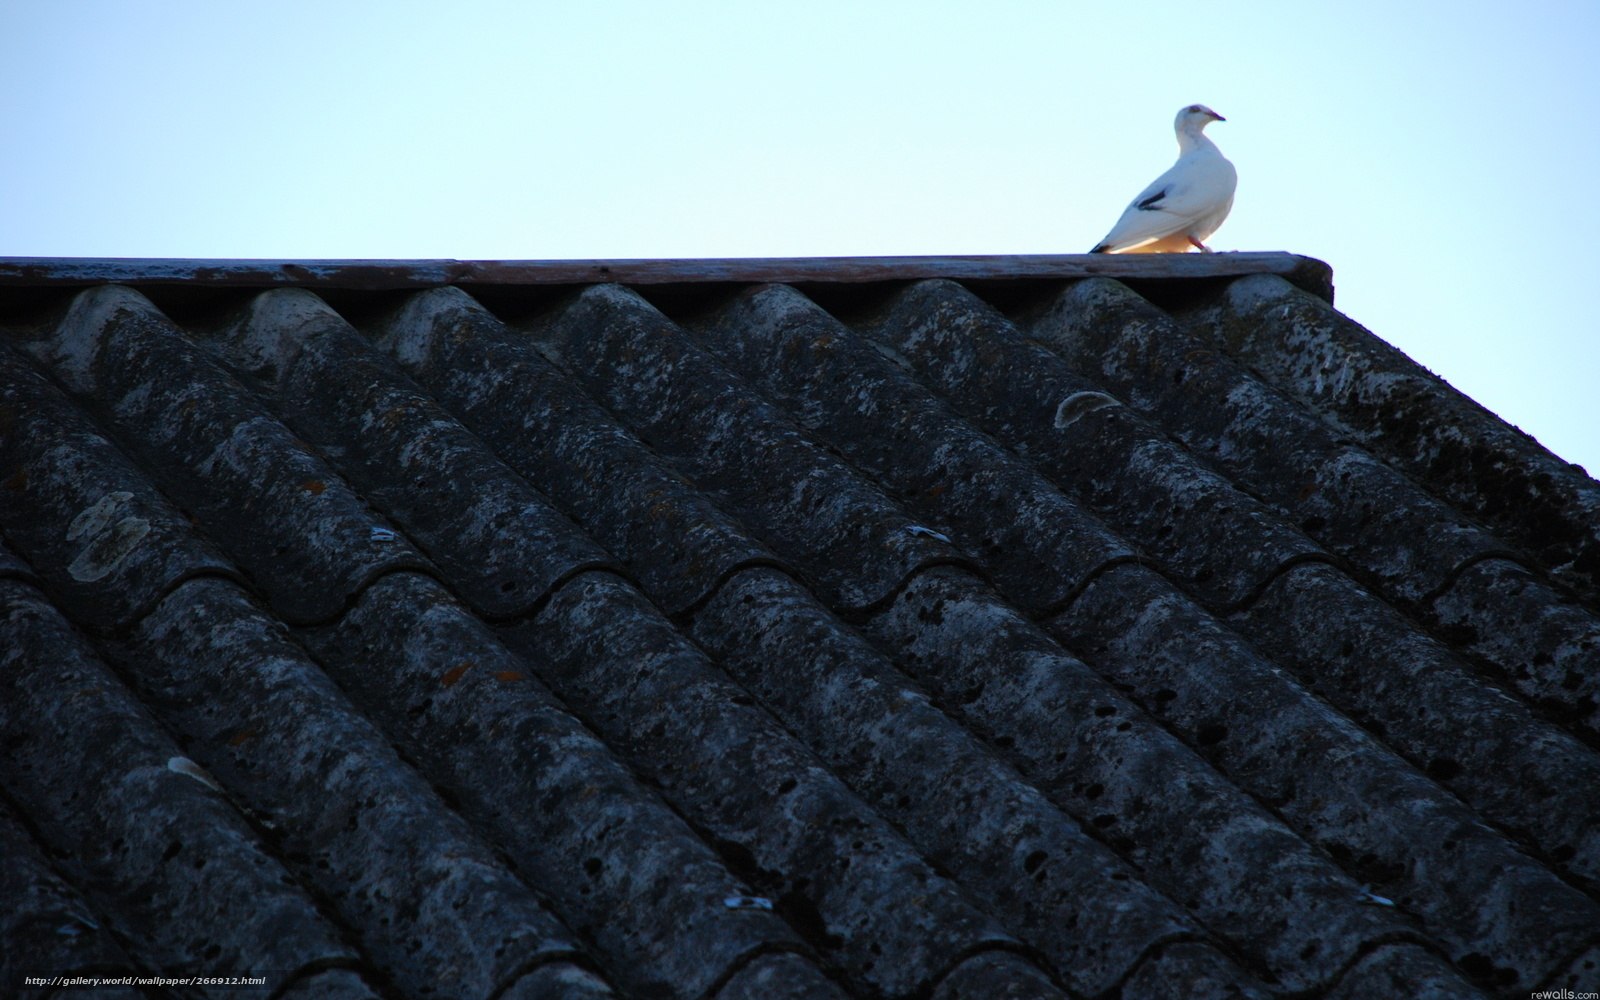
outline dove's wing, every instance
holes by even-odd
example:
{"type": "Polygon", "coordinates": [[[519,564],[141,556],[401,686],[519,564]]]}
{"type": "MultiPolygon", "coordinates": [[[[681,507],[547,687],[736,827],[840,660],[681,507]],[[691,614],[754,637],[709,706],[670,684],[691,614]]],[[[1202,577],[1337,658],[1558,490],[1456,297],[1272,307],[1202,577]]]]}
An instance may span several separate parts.
{"type": "Polygon", "coordinates": [[[1236,179],[1233,166],[1215,150],[1202,148],[1184,156],[1134,198],[1112,229],[1096,248],[1096,252],[1116,252],[1134,249],[1176,234],[1184,233],[1215,215],[1216,220],[1198,239],[1208,236],[1231,206],[1236,179]]]}

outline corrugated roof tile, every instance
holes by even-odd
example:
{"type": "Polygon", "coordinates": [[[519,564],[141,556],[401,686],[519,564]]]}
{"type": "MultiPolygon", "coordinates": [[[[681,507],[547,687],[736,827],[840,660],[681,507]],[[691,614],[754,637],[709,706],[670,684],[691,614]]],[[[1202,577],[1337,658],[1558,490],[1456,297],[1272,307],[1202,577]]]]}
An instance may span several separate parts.
{"type": "Polygon", "coordinates": [[[424,559],[314,454],[220,367],[186,340],[181,331],[147,301],[127,289],[85,290],[50,337],[27,346],[102,419],[114,438],[152,471],[157,481],[217,537],[226,537],[229,556],[264,589],[280,614],[291,622],[328,620],[372,578],[401,567],[425,568],[424,559]],[[96,344],[88,360],[78,345],[96,344]]]}
{"type": "Polygon", "coordinates": [[[286,289],[260,295],[227,333],[204,342],[216,346],[228,362],[266,386],[271,404],[296,433],[317,446],[372,501],[398,522],[479,612],[495,619],[526,614],[541,604],[558,582],[587,569],[617,567],[616,562],[494,456],[487,446],[453,419],[326,304],[306,291],[286,289]]]}
{"type": "Polygon", "coordinates": [[[0,993],[20,988],[17,948],[50,969],[269,971],[276,984],[333,996],[816,998],[1473,996],[1600,985],[1600,817],[1583,790],[1600,783],[1597,487],[1331,309],[1327,267],[1287,255],[1222,254],[1115,259],[645,262],[4,262],[0,275],[0,884],[23,904],[0,916],[0,993]]]}
{"type": "Polygon", "coordinates": [[[1286,565],[1330,557],[1318,546],[1224,478],[1194,461],[1187,451],[1138,417],[1130,407],[1104,403],[1118,398],[1033,345],[1005,317],[957,284],[929,282],[916,285],[892,301],[872,326],[873,333],[901,353],[920,376],[971,421],[1031,461],[1050,480],[1217,608],[1243,604],[1286,565]],[[1023,382],[994,377],[976,358],[992,358],[1004,351],[1009,367],[1033,369],[1033,377],[1023,382]],[[1030,393],[1024,405],[1003,398],[1030,393]]]}
{"type": "Polygon", "coordinates": [[[192,577],[237,572],[211,545],[196,537],[188,521],[58,389],[9,351],[0,351],[0,405],[4,405],[4,433],[0,437],[0,486],[6,501],[0,504],[0,522],[10,543],[33,564],[53,567],[45,575],[52,590],[74,606],[76,618],[90,629],[109,630],[124,627],[150,611],[169,589],[192,577]]]}
{"type": "Polygon", "coordinates": [[[1320,701],[1222,625],[1142,567],[1121,567],[1096,580],[1070,609],[1047,624],[1049,630],[1185,738],[1232,779],[1360,877],[1365,887],[1415,913],[1454,956],[1491,952],[1522,972],[1521,981],[1539,982],[1600,926],[1600,907],[1480,821],[1457,800],[1320,701]]]}
{"type": "Polygon", "coordinates": [[[833,448],[883,483],[914,515],[944,527],[1022,606],[1035,613],[1067,601],[1084,581],[1110,564],[1137,558],[1128,546],[1087,516],[1028,465],[955,416],[905,374],[873,342],[862,339],[790,288],[778,286],[752,290],[692,329],[829,448],[833,448]]]}
{"type": "Polygon", "coordinates": [[[6,791],[55,850],[70,858],[76,882],[137,960],[152,969],[208,968],[281,972],[295,979],[327,966],[359,967],[363,960],[322,916],[314,902],[209,777],[165,733],[40,592],[14,581],[1,581],[0,722],[6,791]]]}
{"type": "Polygon", "coordinates": [[[725,906],[728,897],[758,896],[655,793],[643,785],[605,744],[548,693],[534,667],[509,651],[488,628],[427,576],[395,573],[368,589],[342,620],[308,639],[318,655],[426,774],[499,844],[526,879],[547,895],[567,924],[595,943],[629,990],[697,998],[754,952],[801,949],[800,939],[770,910],[725,906]]]}
{"type": "Polygon", "coordinates": [[[1414,945],[1402,944],[1381,947],[1360,959],[1345,975],[1337,986],[1326,994],[1327,1000],[1359,1000],[1371,997],[1402,996],[1447,1000],[1458,998],[1484,996],[1464,981],[1462,976],[1432,954],[1414,945]]]}
{"type": "MultiPolygon", "coordinates": [[[[738,574],[696,613],[692,633],[737,678],[907,835],[933,861],[990,906],[995,915],[1051,960],[1066,984],[1084,995],[1097,996],[1111,989],[1153,951],[1172,941],[1200,938],[1204,931],[1175,905],[1152,890],[1126,865],[953,719],[936,709],[917,683],[892,668],[864,639],[829,613],[808,591],[776,570],[757,568],[738,574]],[[771,670],[772,663],[788,664],[785,672],[771,670]]],[[[1251,976],[1217,954],[1217,969],[1231,969],[1235,983],[1249,984],[1251,976]]]]}
{"type": "Polygon", "coordinates": [[[838,995],[836,987],[817,970],[816,966],[797,955],[789,953],[762,954],[739,967],[719,985],[711,995],[716,1000],[830,1000],[838,995]]]}
{"type": "Polygon", "coordinates": [[[14,580],[39,586],[39,582],[31,567],[0,539],[0,578],[14,580]]]}
{"type": "Polygon", "coordinates": [[[1042,972],[1017,955],[1000,952],[988,952],[963,961],[929,993],[930,1000],[1028,1000],[1035,998],[1046,1000],[1064,996],[1042,972]]]}
{"type": "Polygon", "coordinates": [[[1251,276],[1232,282],[1219,302],[1185,316],[1314,412],[1361,440],[1465,510],[1475,514],[1536,554],[1549,571],[1569,584],[1582,587],[1592,601],[1600,594],[1600,484],[1542,449],[1531,438],[1508,425],[1323,302],[1269,276],[1251,276]]]}
{"type": "Polygon", "coordinates": [[[1161,422],[1164,428],[1276,505],[1286,518],[1353,563],[1391,600],[1438,620],[1445,616],[1438,604],[1449,594],[1451,607],[1473,604],[1481,624],[1469,624],[1459,613],[1439,622],[1445,629],[1474,629],[1473,652],[1485,657],[1532,698],[1548,703],[1569,720],[1592,711],[1598,676],[1577,666],[1592,661],[1600,620],[1575,608],[1550,586],[1525,573],[1520,586],[1486,590],[1482,574],[1471,571],[1478,562],[1530,561],[1397,471],[1339,438],[1333,429],[1245,372],[1241,367],[1120,284],[1097,279],[1081,283],[1062,295],[1033,329],[1078,365],[1091,368],[1161,422]],[[1514,651],[1542,644],[1546,659],[1531,670],[1514,651]],[[1517,634],[1538,621],[1539,637],[1517,634]]]}
{"type": "Polygon", "coordinates": [[[1121,985],[1120,995],[1128,997],[1159,995],[1181,989],[1186,997],[1198,1000],[1252,1000],[1273,995],[1266,988],[1251,982],[1241,982],[1231,962],[1212,947],[1192,942],[1173,942],[1158,949],[1145,961],[1141,963],[1121,985]]]}
{"type": "MultiPolygon", "coordinates": [[[[776,416],[764,416],[718,367],[680,336],[664,318],[625,293],[599,290],[587,293],[553,325],[564,358],[612,410],[621,414],[644,440],[682,460],[697,480],[718,485],[731,479],[738,484],[723,491],[727,505],[755,527],[785,558],[807,567],[831,563],[892,585],[896,577],[878,574],[872,567],[882,545],[863,540],[855,545],[854,559],[842,554],[825,525],[834,523],[834,512],[808,518],[787,505],[784,498],[800,494],[819,466],[831,465],[822,455],[798,458],[799,445],[779,446],[778,441],[795,441],[776,416]],[[726,434],[754,447],[749,451],[717,446],[726,434]],[[751,468],[753,457],[774,452],[787,459],[751,468]],[[812,526],[815,536],[786,532],[785,527],[798,523],[812,526]],[[586,306],[599,311],[599,317],[583,310],[586,306]],[[732,420],[724,430],[718,422],[732,420]]],[[[938,600],[938,609],[924,611],[922,631],[946,651],[958,648],[983,655],[986,671],[1025,657],[1054,657],[1063,666],[1072,662],[1065,654],[1051,652],[1048,640],[1031,644],[1023,637],[1029,626],[1019,621],[1007,623],[992,610],[975,614],[983,623],[981,636],[970,625],[955,635],[936,626],[953,627],[962,607],[976,609],[990,600],[979,593],[945,593],[938,600]],[[993,644],[1010,624],[1011,648],[993,644]],[[947,622],[926,623],[933,616],[948,618],[947,622]]],[[[1190,758],[1159,748],[1165,735],[1147,729],[1125,737],[1123,754],[1141,762],[1127,765],[1141,771],[1147,759],[1162,758],[1164,770],[1183,773],[1190,758]]],[[[1062,729],[1068,717],[1058,714],[1029,736],[1057,746],[1096,741],[1092,734],[1100,717],[1087,716],[1088,728],[1062,729]]],[[[1159,823],[1159,810],[1129,810],[1128,791],[1117,787],[1113,775],[1090,773],[1113,780],[1112,794],[1093,816],[1093,821],[1121,821],[1120,813],[1140,813],[1159,823]]],[[[1113,706],[1122,700],[1087,676],[1088,694],[1051,693],[1045,697],[1057,706],[1081,705],[1092,697],[1113,706]]],[[[1269,832],[1257,849],[1263,858],[1295,849],[1310,856],[1304,845],[1291,846],[1292,836],[1267,848],[1277,835],[1269,832]]],[[[925,568],[904,565],[900,579],[920,569],[894,604],[903,604],[929,577],[925,568]]],[[[1332,970],[1302,972],[1291,964],[1273,971],[1284,977],[1307,975],[1306,985],[1330,979],[1332,970]]],[[[860,605],[847,594],[831,588],[838,611],[849,611],[860,605]]],[[[1180,823],[1169,821],[1155,840],[1180,841],[1180,823]]],[[[1021,701],[1011,693],[998,693],[1002,683],[997,677],[989,695],[994,702],[1021,701]]],[[[1315,879],[1300,875],[1299,896],[1316,896],[1315,879]]],[[[1342,908],[1359,922],[1369,918],[1352,903],[1342,908]]],[[[849,519],[857,530],[874,522],[857,514],[849,519]]],[[[844,478],[831,492],[836,497],[855,484],[844,478]]],[[[1025,719],[1030,708],[1012,703],[1007,709],[1025,719]]],[[[1251,880],[1270,880],[1259,861],[1251,880]]],[[[1227,795],[1220,786],[1198,777],[1216,795],[1227,795]]],[[[1000,730],[999,739],[1013,740],[1009,727],[1000,730]]],[[[1191,890],[1183,897],[1192,904],[1201,897],[1191,890]]],[[[877,531],[894,538],[893,528],[887,525],[877,531]]],[[[1199,801],[1189,801],[1179,808],[1196,809],[1199,801]]],[[[1187,812],[1186,819],[1194,826],[1197,812],[1187,812]]],[[[981,689],[989,681],[968,678],[981,689]]],[[[1275,941],[1265,946],[1275,951],[1283,946],[1275,941]]],[[[1346,888],[1345,898],[1354,900],[1354,890],[1346,888]]],[[[1294,951],[1304,951],[1303,942],[1295,942],[1294,951]]],[[[831,334],[842,339],[849,335],[841,330],[831,334]]],[[[1335,877],[1330,866],[1321,878],[1335,877]]],[[[1252,862],[1239,860],[1241,868],[1248,869],[1252,862]]],[[[969,716],[982,710],[968,706],[969,716]]],[[[985,696],[965,699],[970,705],[985,696]]],[[[1234,826],[1225,837],[1243,829],[1234,826]]],[[[930,659],[942,655],[929,649],[930,659]]]]}
{"type": "Polygon", "coordinates": [[[450,288],[415,295],[377,337],[408,371],[511,466],[570,513],[581,510],[594,515],[582,521],[588,533],[610,551],[641,552],[628,565],[668,612],[678,612],[705,598],[723,577],[742,566],[776,563],[776,559],[678,473],[668,468],[545,359],[465,294],[450,288]],[[640,544],[663,536],[673,540],[642,553],[640,544]]]}
{"type": "Polygon", "coordinates": [[[519,977],[516,982],[499,995],[504,1000],[604,1000],[615,996],[608,984],[592,971],[582,966],[564,962],[557,962],[537,966],[519,977]]]}
{"type": "Polygon", "coordinates": [[[515,641],[552,667],[552,683],[612,745],[622,747],[666,794],[777,911],[811,933],[812,944],[855,979],[889,995],[913,994],[941,976],[952,955],[1015,944],[1013,939],[928,866],[877,814],[854,797],[799,743],[724,677],[641,596],[623,581],[609,574],[588,574],[567,584],[515,641]]]}
{"type": "Polygon", "coordinates": [[[1278,507],[1289,521],[1330,549],[1357,563],[1398,599],[1417,604],[1443,587],[1461,564],[1495,555],[1514,555],[1514,551],[1363,452],[1337,440],[1331,429],[1250,377],[1207,342],[1194,337],[1170,317],[1117,282],[1094,278],[1065,291],[1029,328],[1031,333],[1139,408],[1169,434],[1278,507]]]}
{"type": "MultiPolygon", "coordinates": [[[[45,986],[19,990],[24,977],[100,975],[112,978],[135,974],[139,969],[89,902],[56,872],[15,812],[0,802],[0,857],[6,861],[0,868],[0,897],[8,902],[0,914],[0,974],[18,997],[43,998],[50,992],[45,986]]],[[[120,998],[140,995],[129,988],[116,994],[120,998]]]]}
{"type": "Polygon", "coordinates": [[[1469,653],[1487,659],[1499,677],[1552,717],[1580,729],[1593,747],[1600,736],[1600,627],[1600,618],[1571,597],[1557,593],[1525,565],[1495,558],[1465,567],[1449,587],[1434,599],[1428,609],[1440,632],[1469,653]]]}
{"type": "Polygon", "coordinates": [[[1359,902],[1360,887],[1179,743],[1127,699],[973,579],[952,569],[924,572],[865,627],[907,672],[920,679],[970,726],[1008,754],[1033,782],[1232,944],[1269,970],[1273,979],[1296,991],[1330,984],[1346,960],[1363,945],[1410,932],[1407,921],[1359,902]]]}
{"type": "Polygon", "coordinates": [[[233,583],[209,579],[190,582],[172,593],[115,648],[114,659],[171,731],[257,823],[276,834],[276,847],[308,884],[314,884],[388,975],[397,979],[439,983],[439,996],[478,997],[504,989],[532,959],[580,955],[582,945],[393,751],[382,735],[306,656],[277,622],[265,616],[233,583]]]}
{"type": "Polygon", "coordinates": [[[648,445],[681,461],[701,488],[721,500],[723,508],[742,513],[759,504],[763,515],[754,527],[766,543],[798,567],[836,603],[855,610],[883,602],[911,574],[928,566],[963,561],[963,556],[939,532],[926,529],[832,455],[814,445],[650,305],[627,290],[599,285],[581,295],[535,335],[554,344],[574,377],[648,445]]]}
{"type": "Polygon", "coordinates": [[[1326,566],[1300,567],[1276,579],[1255,604],[1235,617],[1259,645],[1353,718],[1481,812],[1484,817],[1537,847],[1546,860],[1593,891],[1600,848],[1599,800],[1563,795],[1565,789],[1600,787],[1600,758],[1569,734],[1536,718],[1526,704],[1479,680],[1443,646],[1414,628],[1399,614],[1326,566]],[[1518,775],[1513,783],[1503,779],[1507,772],[1518,775]]]}

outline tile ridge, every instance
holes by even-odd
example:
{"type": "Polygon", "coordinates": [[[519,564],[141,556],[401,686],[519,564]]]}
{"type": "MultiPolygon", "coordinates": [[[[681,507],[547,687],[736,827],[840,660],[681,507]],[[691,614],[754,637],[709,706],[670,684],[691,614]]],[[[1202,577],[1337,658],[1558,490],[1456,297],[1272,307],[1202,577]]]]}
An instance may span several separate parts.
{"type": "Polygon", "coordinates": [[[496,286],[616,283],[639,284],[806,282],[850,284],[941,277],[962,280],[1070,279],[1102,275],[1161,282],[1207,280],[1250,274],[1274,274],[1326,300],[1333,299],[1332,270],[1320,260],[1284,252],[1226,252],[1213,254],[1129,255],[1057,254],[617,259],[483,260],[84,258],[0,257],[0,286],[69,287],[108,283],[238,287],[296,287],[380,290],[417,289],[441,285],[496,286]]]}

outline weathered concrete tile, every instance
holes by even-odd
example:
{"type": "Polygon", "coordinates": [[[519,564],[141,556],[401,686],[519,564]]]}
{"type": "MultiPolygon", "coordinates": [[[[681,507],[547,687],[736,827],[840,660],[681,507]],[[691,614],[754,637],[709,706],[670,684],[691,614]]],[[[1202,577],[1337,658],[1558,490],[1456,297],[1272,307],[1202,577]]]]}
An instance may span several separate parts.
{"type": "MultiPolygon", "coordinates": [[[[0,349],[0,528],[12,546],[43,574],[50,591],[87,627],[104,631],[124,626],[148,611],[176,582],[198,575],[236,573],[230,563],[197,536],[188,520],[60,392],[8,350],[0,349]]],[[[11,577],[25,579],[33,574],[16,562],[11,577]]]]}
{"type": "Polygon", "coordinates": [[[285,619],[296,622],[324,620],[338,613],[348,599],[379,574],[401,568],[426,568],[425,560],[251,394],[183,336],[182,332],[140,295],[128,289],[110,286],[83,292],[49,338],[28,345],[79,398],[104,421],[111,433],[201,525],[203,531],[252,577],[285,619]]]}
{"type": "Polygon", "coordinates": [[[1525,704],[1476,677],[1472,670],[1394,611],[1327,566],[1309,565],[1293,569],[1274,582],[1254,605],[1233,617],[1237,626],[1248,631],[1259,646],[1383,742],[1397,749],[1429,776],[1458,794],[1483,817],[1535,844],[1547,861],[1592,888],[1600,884],[1600,800],[1571,794],[1572,789],[1600,787],[1600,756],[1567,733],[1534,717],[1525,704]]]}
{"type": "Polygon", "coordinates": [[[729,906],[727,900],[758,896],[748,883],[729,870],[687,824],[626,768],[608,747],[545,689],[535,668],[506,649],[490,631],[429,577],[396,573],[371,586],[342,620],[308,638],[322,663],[433,782],[453,799],[478,828],[487,832],[528,882],[548,896],[567,925],[593,942],[620,986],[636,992],[698,998],[746,954],[775,946],[798,947],[799,941],[777,915],[761,906],[729,906]]]}
{"type": "Polygon", "coordinates": [[[280,623],[266,616],[232,582],[198,579],[173,592],[114,649],[113,658],[132,679],[147,705],[260,825],[276,834],[275,847],[308,884],[313,884],[388,976],[410,995],[465,998],[489,995],[504,987],[533,956],[579,954],[583,946],[401,759],[383,736],[309,659],[280,623]]]}
{"type": "Polygon", "coordinates": [[[1130,999],[1140,997],[1180,996],[1194,1000],[1263,1000],[1275,995],[1254,981],[1242,981],[1235,966],[1217,953],[1215,949],[1190,942],[1176,942],[1161,948],[1146,959],[1122,984],[1120,995],[1130,999]]]}
{"type": "Polygon", "coordinates": [[[71,879],[145,969],[295,970],[332,963],[355,964],[358,956],[240,816],[211,777],[185,755],[38,592],[14,581],[0,581],[0,780],[8,797],[29,817],[49,850],[68,860],[71,879]]]}
{"type": "Polygon", "coordinates": [[[875,640],[969,726],[1009,754],[1022,772],[1198,918],[1268,969],[1290,991],[1326,984],[1363,945],[1390,935],[1415,933],[1411,924],[1388,909],[1361,904],[1359,886],[1150,719],[1129,700],[972,579],[953,569],[924,572],[865,627],[875,640]]]}
{"type": "MultiPolygon", "coordinates": [[[[1392,996],[1422,997],[1431,1000],[1479,1000],[1486,995],[1470,984],[1461,974],[1433,955],[1414,945],[1400,944],[1378,949],[1358,962],[1326,996],[1331,1000],[1358,1000],[1369,997],[1392,996]]],[[[1504,995],[1497,989],[1494,995],[1504,995]]]]}
{"type": "Polygon", "coordinates": [[[499,995],[502,1000],[601,1000],[617,996],[603,978],[586,968],[566,962],[559,962],[541,965],[517,979],[512,985],[499,995]]]}
{"type": "Polygon", "coordinates": [[[355,971],[344,969],[328,969],[313,972],[295,979],[286,987],[281,995],[285,997],[316,997],[328,1000],[376,1000],[376,995],[355,971]]]}
{"type": "MultiPolygon", "coordinates": [[[[1558,972],[1539,985],[1545,989],[1565,990],[1575,993],[1582,991],[1592,991],[1595,984],[1600,981],[1600,940],[1584,948],[1578,953],[1558,972]]],[[[1492,960],[1486,964],[1493,970],[1492,960]]]]}
{"type": "Polygon", "coordinates": [[[1148,950],[1163,941],[1201,936],[1197,925],[1043,795],[969,732],[931,705],[919,685],[891,667],[857,632],[844,626],[793,580],[774,570],[759,568],[739,573],[696,613],[692,634],[733,675],[819,753],[832,769],[901,828],[927,857],[965,886],[1018,935],[1049,958],[1069,987],[1091,997],[1110,990],[1148,950]]]}
{"type": "Polygon", "coordinates": [[[1519,564],[1503,560],[1488,560],[1468,567],[1427,607],[1432,621],[1457,647],[1491,661],[1506,682],[1555,719],[1580,730],[1592,739],[1600,739],[1600,619],[1519,564]]]}
{"type": "Polygon", "coordinates": [[[1134,559],[1134,552],[1025,463],[957,416],[912,378],[878,345],[849,329],[792,289],[774,285],[743,295],[692,329],[803,425],[806,431],[874,477],[911,512],[946,533],[983,566],[1005,592],[1031,612],[1059,606],[1105,563],[1134,559]]]}
{"type": "Polygon", "coordinates": [[[441,289],[416,296],[380,331],[379,344],[508,464],[583,526],[584,530],[611,553],[629,553],[629,569],[669,614],[694,605],[738,566],[776,563],[777,559],[681,475],[664,464],[522,338],[515,336],[463,292],[441,289]]]}
{"type": "MultiPolygon", "coordinates": [[[[17,997],[44,998],[52,991],[42,986],[24,988],[23,977],[96,975],[117,976],[133,974],[139,970],[89,901],[56,872],[38,845],[10,808],[0,803],[0,898],[7,902],[0,910],[0,982],[17,997]]],[[[125,996],[138,995],[127,989],[125,996]]]]}
{"type": "Polygon", "coordinates": [[[1066,997],[1043,972],[1019,955],[1005,952],[986,952],[964,960],[937,985],[930,994],[930,1000],[1043,1000],[1066,997]]]}
{"type": "Polygon", "coordinates": [[[1382,586],[1391,598],[1414,605],[1444,586],[1459,566],[1487,556],[1512,554],[1516,551],[1347,440],[1288,398],[1257,379],[1206,340],[1196,336],[1118,281],[1092,278],[1073,285],[1032,318],[1027,330],[1066,360],[1130,402],[1166,432],[1258,496],[1271,502],[1287,519],[1330,550],[1348,558],[1382,586]]]}
{"type": "Polygon", "coordinates": [[[1458,996],[1594,987],[1600,822],[1581,791],[1600,783],[1594,673],[1600,638],[1600,488],[1320,303],[1259,277],[1200,286],[975,282],[792,288],[469,287],[524,326],[510,330],[461,289],[432,289],[359,334],[392,300],[367,292],[150,289],[92,288],[51,318],[0,316],[0,744],[4,883],[21,887],[17,920],[70,911],[101,925],[52,944],[125,946],[110,968],[161,968],[192,955],[284,971],[299,995],[430,994],[447,966],[461,996],[1142,996],[1458,996]]]}
{"type": "Polygon", "coordinates": [[[1217,304],[1189,312],[1183,319],[1209,335],[1304,405],[1374,449],[1456,505],[1491,524],[1507,538],[1534,552],[1546,569],[1586,593],[1591,602],[1600,599],[1600,485],[1543,449],[1531,437],[1508,425],[1327,304],[1269,276],[1252,276],[1233,281],[1217,304]]]}
{"type": "Polygon", "coordinates": [[[1269,806],[1309,841],[1327,851],[1365,889],[1420,917],[1428,932],[1455,956],[1487,952],[1516,973],[1515,983],[1531,990],[1600,924],[1600,907],[1484,824],[1458,800],[1330,708],[1155,575],[1139,567],[1119,567],[1097,579],[1071,607],[1046,627],[1210,760],[1236,784],[1269,806]]]}
{"type": "Polygon", "coordinates": [[[609,285],[589,289],[536,330],[541,341],[555,345],[576,379],[651,446],[682,461],[700,488],[719,498],[720,506],[743,515],[753,530],[840,605],[857,609],[879,603],[919,567],[960,561],[962,556],[938,531],[920,525],[880,491],[831,454],[809,441],[786,419],[636,294],[609,285]]]}
{"type": "Polygon", "coordinates": [[[444,575],[480,613],[502,618],[526,613],[543,601],[555,583],[585,569],[618,565],[525,481],[502,464],[484,443],[459,423],[321,300],[305,291],[284,289],[255,297],[247,313],[225,332],[204,341],[238,369],[259,382],[286,423],[313,445],[374,504],[406,530],[444,575]]]}
{"type": "Polygon", "coordinates": [[[1319,546],[1221,475],[1205,466],[1097,384],[1072,371],[1037,345],[1029,345],[1006,319],[951,282],[921,284],[870,325],[875,335],[905,358],[918,375],[974,423],[1029,460],[1056,485],[1214,607],[1231,607],[1247,600],[1287,564],[1332,558],[1319,546]],[[976,364],[981,356],[987,363],[1003,350],[1011,356],[1003,367],[976,364]],[[1032,369],[1031,378],[1010,380],[1008,374],[1025,367],[1032,369]]]}
{"type": "Polygon", "coordinates": [[[632,587],[612,574],[584,574],[563,587],[534,621],[514,630],[509,642],[528,651],[529,661],[548,665],[550,685],[613,746],[624,749],[636,767],[662,786],[664,795],[711,840],[761,897],[855,982],[884,995],[909,995],[938,975],[951,955],[986,946],[1015,944],[1013,938],[919,857],[894,829],[829,773],[812,753],[715,667],[632,587]]]}
{"type": "Polygon", "coordinates": [[[812,963],[792,953],[776,953],[758,956],[734,974],[712,994],[716,1000],[829,1000],[842,995],[838,987],[823,976],[812,963]]]}

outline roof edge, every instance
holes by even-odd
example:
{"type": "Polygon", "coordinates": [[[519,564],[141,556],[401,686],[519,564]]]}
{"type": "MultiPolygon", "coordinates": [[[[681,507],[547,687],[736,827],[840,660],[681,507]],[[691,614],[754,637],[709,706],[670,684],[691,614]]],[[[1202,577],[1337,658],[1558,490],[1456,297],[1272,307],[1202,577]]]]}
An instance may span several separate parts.
{"type": "Polygon", "coordinates": [[[72,287],[101,284],[332,288],[377,291],[456,285],[485,286],[590,284],[608,282],[637,285],[713,283],[851,283],[938,278],[957,280],[1068,279],[1102,277],[1145,282],[1204,280],[1266,273],[1276,275],[1331,303],[1333,299],[1332,269],[1319,259],[1284,252],[1223,252],[1208,254],[1100,254],[556,260],[322,260],[0,257],[0,287],[72,287]]]}

